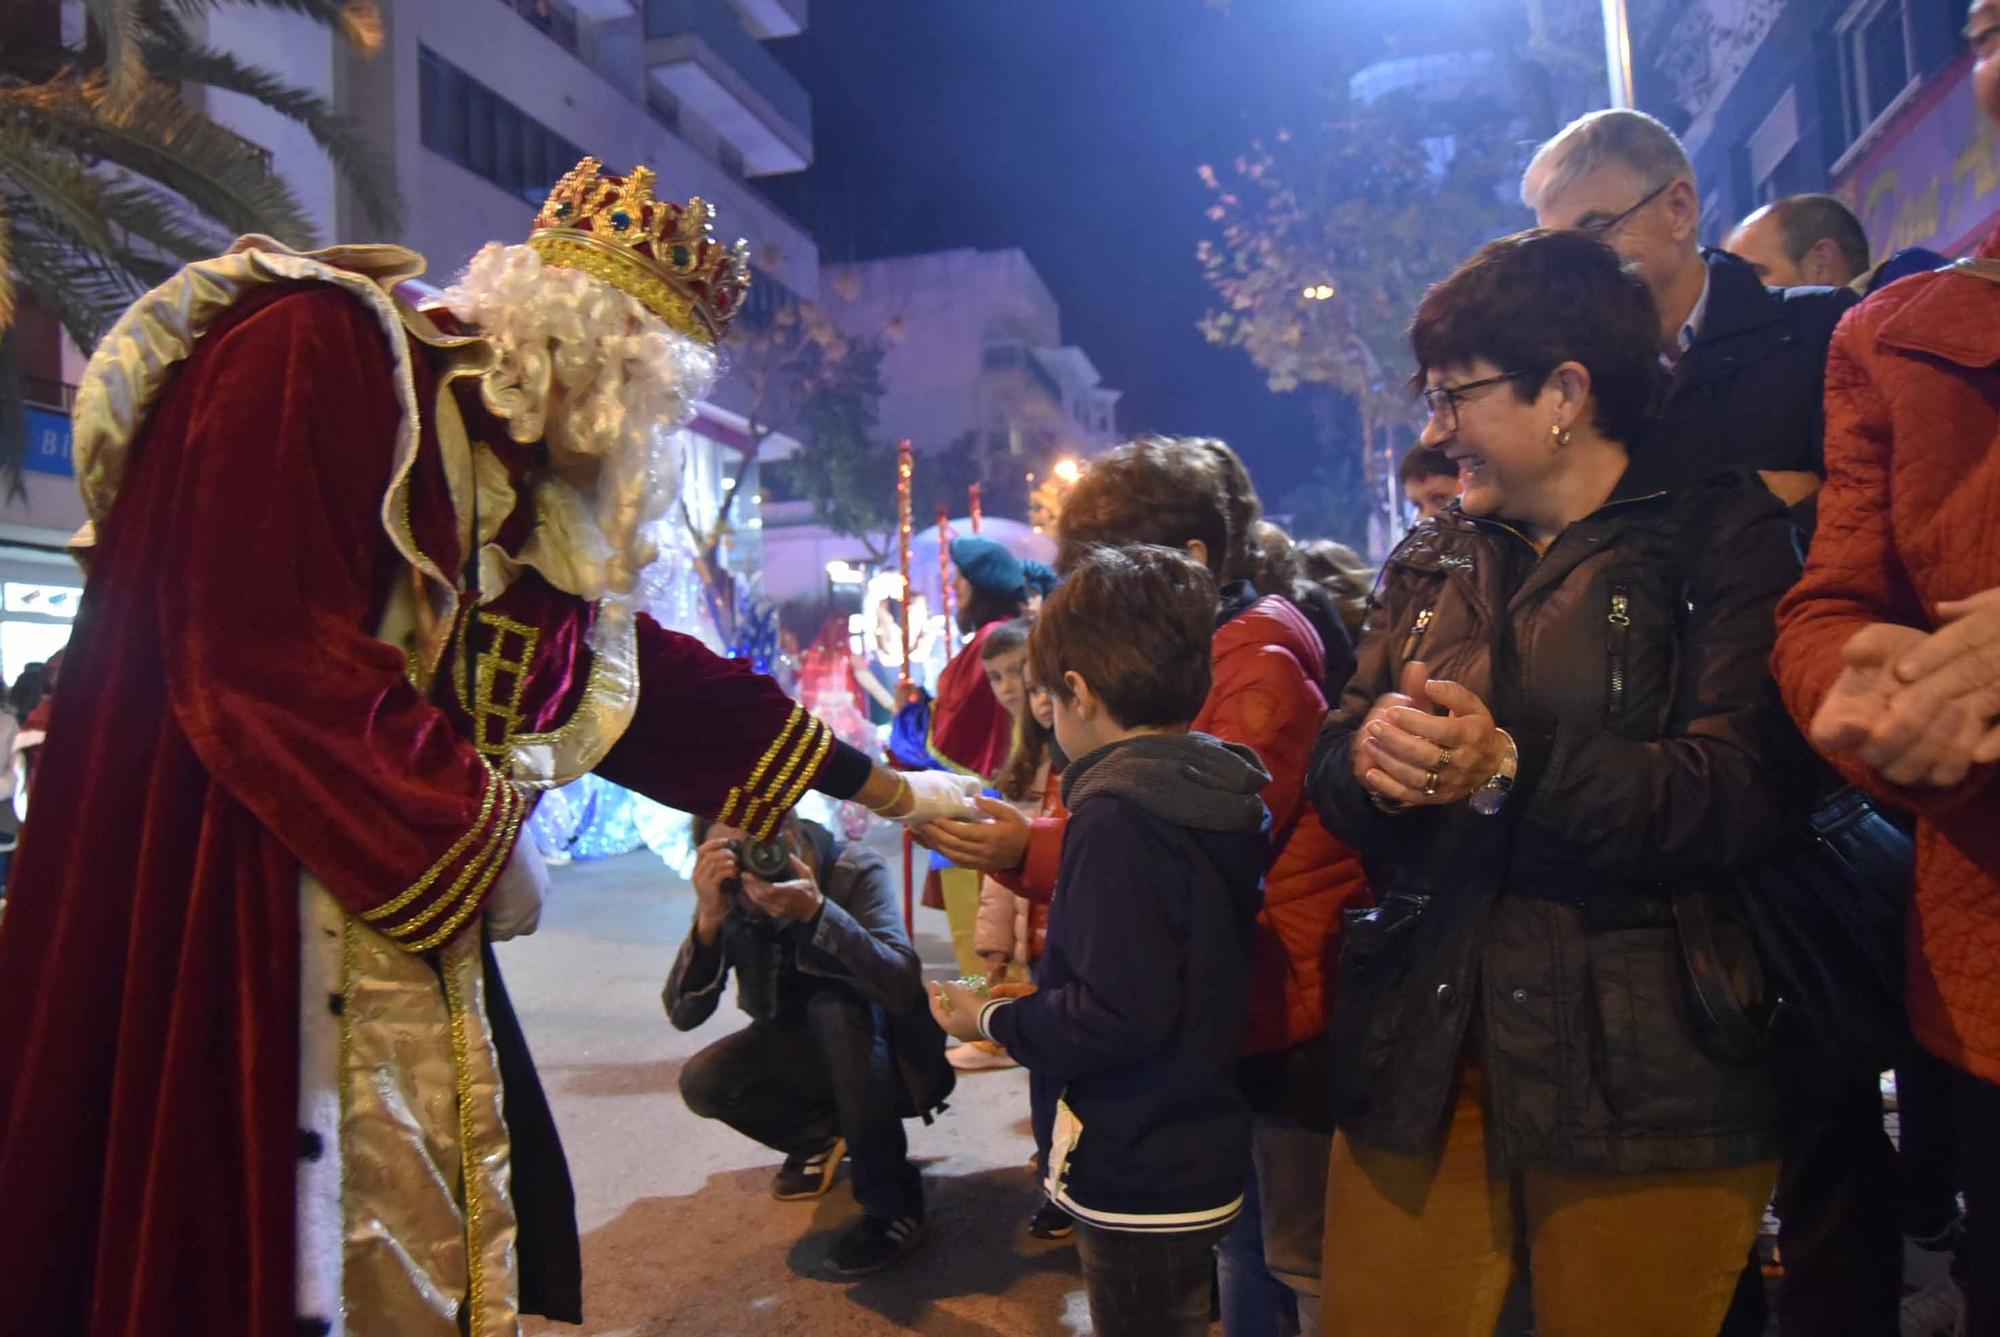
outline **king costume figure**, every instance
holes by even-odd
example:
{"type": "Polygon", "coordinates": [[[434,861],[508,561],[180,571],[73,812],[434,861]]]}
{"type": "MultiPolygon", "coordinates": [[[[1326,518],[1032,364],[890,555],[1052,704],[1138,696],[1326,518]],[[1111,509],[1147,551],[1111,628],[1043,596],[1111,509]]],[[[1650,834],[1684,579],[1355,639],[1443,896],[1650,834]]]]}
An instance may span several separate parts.
{"type": "Polygon", "coordinates": [[[0,1334],[502,1337],[528,1312],[580,1321],[578,1253],[568,1171],[488,942],[533,929],[545,874],[520,826],[537,793],[592,771],[667,804],[763,835],[810,787],[906,821],[969,807],[959,781],[878,770],[760,676],[646,617],[651,525],[673,501],[679,475],[670,440],[718,373],[718,344],[750,281],[746,249],[712,240],[707,205],[655,199],[647,168],[620,179],[586,158],[554,188],[525,245],[488,244],[436,308],[419,311],[396,292],[425,262],[397,246],[351,246],[302,255],[258,236],[182,271],[122,317],[90,361],[74,407],[75,466],[91,523],[78,540],[89,573],[0,938],[0,1334]]]}

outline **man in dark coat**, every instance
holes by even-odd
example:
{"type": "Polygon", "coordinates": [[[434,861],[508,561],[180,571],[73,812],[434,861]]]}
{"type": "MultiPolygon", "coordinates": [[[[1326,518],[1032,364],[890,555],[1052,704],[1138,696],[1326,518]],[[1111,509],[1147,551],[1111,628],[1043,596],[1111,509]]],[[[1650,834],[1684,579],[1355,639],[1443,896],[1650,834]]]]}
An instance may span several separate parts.
{"type": "MultiPolygon", "coordinates": [[[[1701,210],[1693,169],[1680,143],[1664,125],[1638,111],[1614,110],[1587,114],[1539,148],[1524,176],[1522,196],[1543,226],[1578,228],[1603,238],[1639,270],[1653,292],[1661,317],[1661,358],[1671,377],[1653,424],[1635,448],[1628,481],[1636,491],[1684,486],[1729,469],[1755,470],[1810,535],[1823,469],[1823,378],[1832,329],[1859,297],[1848,288],[1766,288],[1749,262],[1699,245],[1701,210]]],[[[1786,1275],[1778,1300],[1784,1334],[1892,1334],[1899,1326],[1902,1251],[1896,1154],[1885,1133],[1876,1074],[1844,1069],[1827,1057],[1792,1044],[1775,1059],[1785,1126],[1784,1159],[1775,1196],[1786,1275]]],[[[1752,1267],[1727,1332],[1761,1332],[1761,1293],[1752,1267]]]]}

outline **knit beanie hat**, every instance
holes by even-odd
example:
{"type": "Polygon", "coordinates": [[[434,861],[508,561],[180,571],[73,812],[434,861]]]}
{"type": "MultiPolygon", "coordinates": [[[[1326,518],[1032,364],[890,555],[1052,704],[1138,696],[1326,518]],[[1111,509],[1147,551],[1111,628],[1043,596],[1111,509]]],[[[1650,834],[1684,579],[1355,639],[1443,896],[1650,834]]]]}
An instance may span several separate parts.
{"type": "Polygon", "coordinates": [[[975,590],[999,596],[1019,596],[1025,588],[1026,576],[1022,562],[998,541],[978,536],[969,536],[953,539],[949,549],[952,562],[975,590]]]}

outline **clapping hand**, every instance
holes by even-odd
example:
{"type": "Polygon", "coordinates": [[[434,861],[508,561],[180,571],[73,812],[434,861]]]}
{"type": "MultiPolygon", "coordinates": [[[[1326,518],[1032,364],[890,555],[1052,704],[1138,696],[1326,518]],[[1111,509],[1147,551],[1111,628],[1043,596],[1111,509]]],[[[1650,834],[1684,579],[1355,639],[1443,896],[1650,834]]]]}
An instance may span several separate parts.
{"type": "Polygon", "coordinates": [[[1364,787],[1381,800],[1413,806],[1438,806],[1464,801],[1501,769],[1507,744],[1482,699],[1458,683],[1429,679],[1427,665],[1414,661],[1405,666],[1399,684],[1401,691],[1380,697],[1362,725],[1354,752],[1354,770],[1364,787]]]}
{"type": "Polygon", "coordinates": [[[2000,730],[1993,725],[2000,708],[2000,590],[1989,590],[1966,600],[1939,604],[1938,613],[1947,623],[1933,634],[1889,622],[1873,624],[1854,634],[1843,648],[1844,667],[1809,725],[1810,737],[1823,752],[1850,755],[1891,783],[1908,787],[1946,788],[1961,782],[1974,765],[2000,760],[2000,730]]]}

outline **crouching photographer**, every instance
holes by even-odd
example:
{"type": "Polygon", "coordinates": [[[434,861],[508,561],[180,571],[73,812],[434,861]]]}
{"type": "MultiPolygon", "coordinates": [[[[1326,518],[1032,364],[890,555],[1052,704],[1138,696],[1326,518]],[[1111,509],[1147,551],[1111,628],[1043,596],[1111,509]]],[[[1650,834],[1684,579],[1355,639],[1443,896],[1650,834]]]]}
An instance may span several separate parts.
{"type": "Polygon", "coordinates": [[[751,1023],[702,1050],[682,1068],[680,1092],[692,1113],[724,1123],[787,1157],[772,1186],[779,1200],[816,1198],[830,1189],[843,1156],[851,1159],[853,1193],[864,1215],[835,1242],[824,1270],[841,1279],[866,1275],[900,1260],[920,1243],[924,1217],[921,1178],[909,1161],[902,1118],[931,1116],[950,1092],[954,1078],[924,997],[919,959],[905,931],[887,866],[879,854],[857,845],[843,847],[816,824],[788,817],[773,841],[761,843],[720,824],[697,828],[698,856],[692,879],[698,900],[693,930],[675,960],[663,997],[671,1023],[690,1031],[712,1016],[729,972],[736,974],[738,1004],[751,1023]]]}

